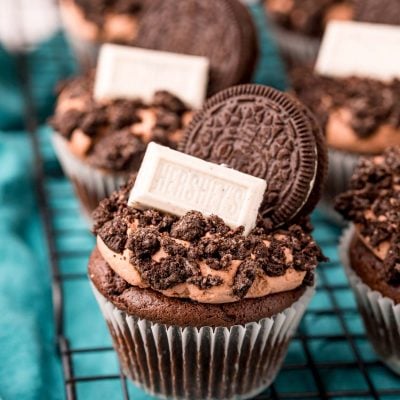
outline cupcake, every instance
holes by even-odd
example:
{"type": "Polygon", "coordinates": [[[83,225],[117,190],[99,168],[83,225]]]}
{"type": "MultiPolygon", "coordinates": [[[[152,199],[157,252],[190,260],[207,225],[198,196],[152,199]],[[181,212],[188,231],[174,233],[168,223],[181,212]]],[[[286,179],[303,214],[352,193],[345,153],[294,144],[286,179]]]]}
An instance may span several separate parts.
{"type": "Polygon", "coordinates": [[[324,130],[329,151],[329,171],[322,204],[325,210],[336,219],[332,206],[334,197],[347,189],[352,174],[360,156],[372,156],[382,154],[385,149],[392,145],[400,145],[400,81],[396,79],[389,82],[385,82],[372,79],[359,77],[339,78],[326,77],[313,73],[311,69],[300,67],[292,70],[291,76],[293,91],[300,100],[312,110],[324,130]]]}
{"type": "Polygon", "coordinates": [[[312,62],[317,56],[322,36],[326,26],[331,20],[349,20],[353,19],[354,9],[353,4],[354,0],[265,0],[265,8],[274,25],[274,31],[283,56],[290,62],[296,63],[301,62],[312,62]]]}
{"type": "Polygon", "coordinates": [[[61,86],[54,116],[51,121],[54,130],[53,143],[59,160],[65,173],[71,180],[84,212],[88,217],[102,199],[108,196],[126,182],[130,174],[137,171],[145,152],[147,143],[154,141],[175,148],[182,136],[183,130],[190,120],[192,114],[188,106],[175,96],[165,91],[159,91],[155,93],[151,102],[145,102],[140,99],[116,99],[108,101],[96,101],[93,96],[94,75],[90,74],[85,76],[74,78],[61,86]]]}
{"type": "Polygon", "coordinates": [[[336,208],[344,217],[352,222],[351,226],[342,237],[340,252],[351,285],[355,293],[359,309],[363,319],[368,336],[375,350],[381,359],[394,371],[400,374],[400,262],[400,146],[387,149],[382,155],[363,159],[358,166],[352,178],[349,190],[337,197],[336,208]]]}
{"type": "MultiPolygon", "coordinates": [[[[138,386],[150,393],[163,398],[195,399],[236,399],[252,397],[270,385],[282,364],[289,344],[314,290],[314,272],[318,262],[325,259],[312,237],[307,214],[317,201],[315,187],[323,183],[316,171],[327,168],[321,163],[325,149],[319,132],[314,130],[315,124],[297,103],[275,90],[255,85],[244,85],[223,92],[208,101],[189,127],[180,148],[190,155],[200,153],[206,161],[225,165],[240,171],[266,180],[267,188],[260,202],[255,226],[245,236],[243,227],[230,227],[221,217],[194,210],[175,215],[149,208],[138,209],[131,206],[132,189],[141,179],[133,177],[125,187],[100,203],[94,215],[97,244],[90,258],[88,269],[94,292],[107,323],[124,373],[138,386]]],[[[179,191],[188,202],[197,191],[211,186],[204,186],[204,178],[189,179],[191,171],[180,174],[179,191]]],[[[213,203],[226,201],[240,211],[245,205],[233,191],[213,203]]],[[[167,180],[168,185],[177,186],[176,182],[167,180]]]]}
{"type": "Polygon", "coordinates": [[[210,60],[210,78],[209,95],[227,87],[240,83],[248,82],[252,76],[258,54],[257,34],[249,12],[239,0],[216,0],[208,2],[200,0],[150,0],[116,0],[99,3],[93,0],[61,0],[61,7],[66,29],[72,37],[72,41],[80,59],[90,66],[94,66],[100,43],[110,42],[163,51],[206,57],[210,60]]]}

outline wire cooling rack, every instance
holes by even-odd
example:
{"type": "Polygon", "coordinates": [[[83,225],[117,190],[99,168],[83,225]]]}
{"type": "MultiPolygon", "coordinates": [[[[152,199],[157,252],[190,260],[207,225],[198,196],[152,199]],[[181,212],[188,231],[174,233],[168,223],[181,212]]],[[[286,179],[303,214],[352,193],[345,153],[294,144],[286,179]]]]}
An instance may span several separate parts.
{"type": "MultiPolygon", "coordinates": [[[[86,272],[87,259],[94,245],[94,240],[80,211],[70,183],[64,177],[54,157],[49,139],[51,132],[48,128],[39,127],[32,93],[33,89],[29,79],[29,67],[22,55],[19,62],[26,108],[25,119],[26,127],[32,138],[32,145],[36,161],[36,184],[38,200],[47,244],[52,277],[54,310],[57,344],[61,361],[66,398],[70,400],[111,399],[151,399],[126,379],[121,371],[104,322],[91,293],[86,272]]],[[[315,236],[331,261],[319,267],[317,292],[291,344],[284,366],[273,385],[255,399],[364,399],[400,399],[400,380],[380,363],[367,340],[353,296],[337,256],[337,247],[340,231],[319,214],[315,214],[313,218],[316,227],[315,236]]]]}

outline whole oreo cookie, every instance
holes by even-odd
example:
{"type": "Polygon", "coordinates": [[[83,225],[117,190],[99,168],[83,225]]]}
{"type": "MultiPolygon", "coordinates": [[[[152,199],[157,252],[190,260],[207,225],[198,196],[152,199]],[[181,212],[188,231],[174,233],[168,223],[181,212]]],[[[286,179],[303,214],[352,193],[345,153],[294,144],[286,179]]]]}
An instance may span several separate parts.
{"type": "Polygon", "coordinates": [[[315,119],[305,107],[289,96],[269,87],[258,85],[241,85],[223,91],[208,100],[201,111],[197,113],[188,128],[179,150],[191,155],[219,164],[225,164],[234,169],[265,179],[267,183],[267,189],[259,212],[268,224],[275,227],[288,223],[311,212],[319,200],[327,169],[327,155],[324,139],[315,119]]]}
{"type": "Polygon", "coordinates": [[[249,81],[255,66],[258,51],[256,31],[248,11],[238,0],[214,0],[210,1],[200,0],[152,0],[147,3],[144,11],[139,20],[138,34],[135,45],[145,48],[207,57],[210,61],[210,68],[209,95],[213,94],[232,85],[249,81]]]}
{"type": "Polygon", "coordinates": [[[355,19],[356,21],[377,23],[395,25],[400,25],[400,0],[355,0],[355,19]]]}

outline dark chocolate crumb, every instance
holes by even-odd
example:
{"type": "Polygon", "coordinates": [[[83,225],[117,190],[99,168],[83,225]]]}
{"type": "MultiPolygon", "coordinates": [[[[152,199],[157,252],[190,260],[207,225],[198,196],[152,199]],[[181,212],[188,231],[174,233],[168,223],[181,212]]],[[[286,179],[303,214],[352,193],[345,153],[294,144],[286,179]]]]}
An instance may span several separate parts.
{"type": "Polygon", "coordinates": [[[117,253],[121,254],[124,250],[127,239],[127,225],[121,219],[116,219],[107,222],[98,230],[98,234],[108,248],[117,253]]]}
{"type": "Polygon", "coordinates": [[[209,289],[213,287],[221,285],[223,282],[222,278],[221,278],[217,276],[207,275],[208,276],[203,276],[199,275],[201,276],[194,276],[188,279],[188,283],[194,284],[203,290],[209,289]]]}
{"type": "Polygon", "coordinates": [[[199,274],[199,270],[197,266],[189,262],[184,258],[180,256],[169,256],[163,259],[159,262],[152,261],[139,264],[139,269],[144,280],[155,290],[166,290],[178,284],[183,283],[193,276],[199,274]]]}
{"type": "Polygon", "coordinates": [[[166,91],[157,91],[154,95],[153,100],[153,104],[171,112],[176,114],[181,115],[188,110],[187,106],[178,98],[170,93],[166,91]]]}
{"type": "Polygon", "coordinates": [[[192,241],[198,239],[204,235],[206,227],[206,222],[204,218],[200,212],[194,211],[190,211],[176,222],[173,225],[171,231],[171,236],[181,240],[192,241]]]}
{"type": "Polygon", "coordinates": [[[173,239],[167,236],[162,236],[161,241],[161,245],[168,255],[174,256],[178,256],[186,257],[187,255],[187,248],[173,239]]]}
{"type": "Polygon", "coordinates": [[[138,170],[144,155],[146,147],[140,140],[131,133],[129,129],[124,129],[126,130],[119,131],[98,140],[93,147],[93,152],[89,155],[88,160],[93,166],[100,168],[104,168],[108,170],[120,171],[129,170],[138,170]]]}
{"type": "Polygon", "coordinates": [[[234,280],[233,291],[234,295],[240,298],[244,298],[252,285],[257,275],[257,271],[258,271],[260,267],[258,263],[252,260],[244,260],[239,267],[234,280]]]}
{"type": "Polygon", "coordinates": [[[143,259],[148,259],[160,249],[160,239],[157,231],[153,228],[144,228],[139,230],[135,230],[132,234],[129,235],[127,244],[127,248],[132,251],[135,257],[140,260],[143,259]]]}

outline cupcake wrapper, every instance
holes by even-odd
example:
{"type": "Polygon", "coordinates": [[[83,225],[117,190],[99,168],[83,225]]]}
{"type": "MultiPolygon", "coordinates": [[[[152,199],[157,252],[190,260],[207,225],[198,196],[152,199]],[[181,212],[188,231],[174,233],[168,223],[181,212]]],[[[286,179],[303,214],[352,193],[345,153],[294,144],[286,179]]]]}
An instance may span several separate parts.
{"type": "Polygon", "coordinates": [[[359,161],[359,155],[353,154],[338,150],[329,149],[328,156],[329,154],[329,163],[328,174],[324,190],[320,204],[320,208],[331,221],[339,225],[344,225],[345,223],[343,219],[334,209],[334,200],[336,196],[347,190],[355,168],[359,161]]]}
{"type": "Polygon", "coordinates": [[[312,38],[302,34],[290,31],[279,26],[270,20],[269,19],[269,24],[277,42],[282,56],[291,63],[313,63],[317,57],[321,43],[319,39],[312,38]]]}
{"type": "Polygon", "coordinates": [[[351,286],[355,294],[359,310],[363,319],[367,334],[377,354],[386,365],[396,373],[400,375],[400,304],[396,305],[392,299],[385,297],[380,293],[369,288],[354,271],[351,267],[349,257],[349,248],[351,240],[354,234],[354,226],[350,226],[344,233],[341,239],[340,248],[340,256],[351,286]]]}
{"type": "Polygon", "coordinates": [[[314,288],[308,288],[301,298],[290,307],[275,316],[242,326],[224,327],[182,327],[160,324],[137,318],[118,309],[110,302],[92,285],[93,290],[107,323],[124,372],[135,384],[151,394],[162,398],[179,399],[244,399],[252,397],[266,389],[276,377],[286,355],[289,342],[295,331],[314,292],[314,288]]]}
{"type": "Polygon", "coordinates": [[[118,174],[106,173],[89,165],[73,154],[68,147],[66,140],[59,133],[53,133],[52,138],[53,146],[64,172],[72,182],[76,193],[81,203],[84,214],[91,223],[91,214],[101,200],[109,196],[129,179],[127,174],[118,174]]]}

